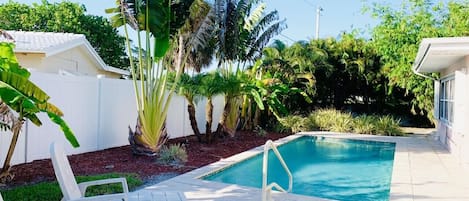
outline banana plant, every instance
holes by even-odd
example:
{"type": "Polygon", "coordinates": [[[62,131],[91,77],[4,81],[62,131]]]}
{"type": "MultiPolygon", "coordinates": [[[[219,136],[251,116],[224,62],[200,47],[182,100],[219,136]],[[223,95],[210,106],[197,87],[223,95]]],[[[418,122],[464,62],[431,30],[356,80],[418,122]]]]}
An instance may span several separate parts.
{"type": "Polygon", "coordinates": [[[127,48],[130,52],[131,48],[128,26],[137,32],[137,45],[139,50],[136,63],[131,56],[130,64],[137,106],[138,116],[135,131],[132,131],[129,127],[129,140],[134,154],[147,155],[155,156],[168,138],[165,123],[170,102],[184,68],[185,61],[187,58],[183,52],[183,41],[182,37],[172,37],[178,34],[178,29],[183,26],[189,14],[189,9],[194,0],[182,0],[178,1],[166,0],[117,0],[115,8],[106,9],[107,13],[115,14],[111,17],[111,22],[114,27],[124,27],[127,48]],[[178,51],[174,62],[163,62],[163,59],[172,44],[177,46],[178,51]],[[175,78],[167,91],[168,79],[168,72],[171,68],[176,73],[175,78]],[[143,78],[139,80],[136,78],[143,78]]]}
{"type": "MultiPolygon", "coordinates": [[[[13,41],[8,42],[0,42],[0,123],[2,130],[10,130],[13,135],[0,175],[0,183],[10,182],[14,175],[10,174],[11,161],[21,129],[25,121],[29,120],[37,126],[43,125],[37,114],[42,113],[46,113],[50,120],[59,126],[67,139],[73,147],[79,147],[79,144],[72,131],[67,124],[62,118],[63,114],[61,110],[48,101],[50,97],[40,88],[29,80],[30,74],[27,70],[23,69],[19,64],[13,50],[14,46],[13,41]]],[[[6,32],[0,31],[0,35],[5,35],[7,39],[12,39],[11,36],[6,35],[6,32]]]]}

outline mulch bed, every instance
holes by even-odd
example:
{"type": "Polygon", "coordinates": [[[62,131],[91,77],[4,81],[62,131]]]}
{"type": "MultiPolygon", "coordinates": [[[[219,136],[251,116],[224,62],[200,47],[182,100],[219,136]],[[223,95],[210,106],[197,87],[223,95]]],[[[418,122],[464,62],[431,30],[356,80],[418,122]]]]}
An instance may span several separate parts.
{"type": "MultiPolygon", "coordinates": [[[[192,136],[168,140],[168,144],[184,143],[188,156],[188,160],[183,166],[167,166],[157,163],[155,157],[133,155],[130,146],[125,146],[107,149],[105,150],[68,156],[75,175],[91,175],[115,172],[124,173],[137,173],[144,181],[156,175],[168,173],[184,173],[220,160],[236,154],[264,144],[269,139],[275,140],[286,136],[286,134],[273,133],[269,133],[264,137],[258,136],[254,133],[250,132],[238,132],[234,138],[219,139],[215,142],[211,144],[199,143],[196,138],[192,136]]],[[[5,187],[10,188],[15,186],[55,180],[55,176],[53,170],[51,161],[47,159],[45,160],[36,160],[30,163],[16,165],[12,167],[12,172],[15,176],[12,182],[5,187]]]]}

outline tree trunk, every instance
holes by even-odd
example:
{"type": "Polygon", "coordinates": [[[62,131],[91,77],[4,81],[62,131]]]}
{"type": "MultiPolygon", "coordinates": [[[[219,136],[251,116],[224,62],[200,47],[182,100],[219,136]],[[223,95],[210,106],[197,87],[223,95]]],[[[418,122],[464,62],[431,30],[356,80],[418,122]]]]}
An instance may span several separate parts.
{"type": "Polygon", "coordinates": [[[256,107],[255,110],[254,118],[253,123],[253,128],[257,127],[259,125],[261,112],[259,108],[256,107]]]}
{"type": "Polygon", "coordinates": [[[229,113],[231,109],[231,98],[227,97],[225,97],[226,101],[225,102],[224,109],[218,125],[216,133],[220,136],[225,136],[226,130],[225,123],[229,113]]]}
{"type": "Polygon", "coordinates": [[[193,131],[197,138],[199,143],[202,141],[201,138],[201,134],[199,130],[197,125],[197,121],[195,115],[195,108],[193,104],[191,103],[189,103],[187,108],[189,116],[190,123],[193,131]]]}
{"type": "Polygon", "coordinates": [[[6,183],[10,182],[13,178],[15,176],[10,173],[11,164],[10,164],[17,142],[21,129],[24,123],[24,121],[22,118],[18,118],[13,124],[12,129],[13,135],[4,163],[3,167],[0,173],[0,183],[6,183]]]}
{"type": "Polygon", "coordinates": [[[252,109],[253,107],[258,108],[249,103],[249,105],[247,111],[246,117],[244,121],[244,125],[243,126],[244,130],[253,130],[253,129],[255,125],[252,124],[254,123],[253,120],[252,109]]]}
{"type": "Polygon", "coordinates": [[[135,132],[131,130],[130,125],[129,128],[129,136],[128,138],[133,154],[140,155],[153,156],[157,155],[157,153],[168,139],[169,139],[167,132],[166,125],[166,123],[164,123],[161,131],[160,139],[156,147],[151,147],[150,145],[143,143],[140,139],[143,134],[142,130],[141,129],[141,125],[140,118],[137,118],[137,122],[135,130],[135,132]]]}
{"type": "Polygon", "coordinates": [[[205,132],[206,137],[206,141],[207,143],[211,143],[212,141],[212,131],[211,131],[213,115],[213,106],[211,97],[209,97],[206,106],[206,134],[205,132]]]}

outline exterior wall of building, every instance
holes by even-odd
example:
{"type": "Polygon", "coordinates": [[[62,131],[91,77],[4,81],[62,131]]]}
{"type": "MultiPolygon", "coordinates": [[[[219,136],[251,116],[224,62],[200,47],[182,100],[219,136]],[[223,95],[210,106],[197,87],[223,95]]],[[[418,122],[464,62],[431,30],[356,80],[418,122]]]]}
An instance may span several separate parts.
{"type": "Polygon", "coordinates": [[[31,69],[37,71],[47,73],[60,74],[63,72],[73,74],[73,75],[90,76],[96,77],[98,75],[103,75],[108,78],[120,78],[119,74],[114,73],[102,70],[90,55],[83,48],[77,47],[48,57],[44,54],[32,53],[18,53],[16,54],[18,58],[19,62],[23,67],[31,69]]]}
{"type": "MultiPolygon", "coordinates": [[[[441,78],[443,79],[454,76],[455,85],[454,92],[454,120],[452,124],[442,120],[438,120],[437,131],[437,135],[440,142],[456,157],[457,157],[462,164],[469,167],[469,121],[468,123],[469,115],[469,78],[468,74],[469,66],[469,57],[467,56],[439,73],[441,78]]],[[[435,93],[436,98],[439,97],[439,93],[435,93]]]]}

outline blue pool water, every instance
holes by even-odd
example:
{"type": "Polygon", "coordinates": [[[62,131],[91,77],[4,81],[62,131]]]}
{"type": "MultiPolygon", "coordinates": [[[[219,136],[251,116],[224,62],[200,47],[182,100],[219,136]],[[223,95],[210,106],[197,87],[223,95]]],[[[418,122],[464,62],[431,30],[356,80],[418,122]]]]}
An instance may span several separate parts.
{"type": "MultiPolygon", "coordinates": [[[[394,143],[329,138],[310,136],[304,136],[278,147],[280,152],[293,175],[293,193],[324,198],[339,200],[361,201],[368,200],[376,201],[389,199],[390,184],[395,147],[394,143]]],[[[207,176],[202,179],[261,188],[262,182],[262,153],[216,173],[207,176]]],[[[288,176],[271,150],[269,156],[268,183],[275,182],[288,189],[288,176]]]]}

